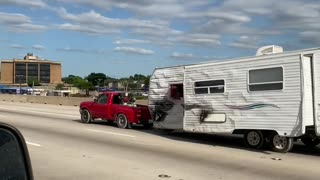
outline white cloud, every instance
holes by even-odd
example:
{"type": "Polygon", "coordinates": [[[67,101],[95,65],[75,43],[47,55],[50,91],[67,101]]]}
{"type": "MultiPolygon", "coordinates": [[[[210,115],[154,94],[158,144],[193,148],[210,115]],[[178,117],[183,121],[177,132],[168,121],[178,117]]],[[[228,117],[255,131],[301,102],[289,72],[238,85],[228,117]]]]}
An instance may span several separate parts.
{"type": "Polygon", "coordinates": [[[310,43],[318,45],[320,45],[320,40],[319,31],[304,31],[300,33],[300,35],[302,39],[303,42],[306,43],[310,43]]]}
{"type": "Polygon", "coordinates": [[[146,49],[141,48],[129,47],[118,47],[114,48],[114,51],[129,53],[131,53],[143,55],[149,55],[154,54],[154,51],[146,49]]]}
{"type": "Polygon", "coordinates": [[[32,48],[36,50],[44,50],[46,48],[42,45],[33,45],[32,48]]]}
{"type": "Polygon", "coordinates": [[[79,53],[94,54],[102,54],[108,52],[105,50],[92,50],[88,49],[74,48],[67,47],[63,48],[57,48],[56,51],[67,52],[72,53],[74,52],[79,53]]]}
{"type": "Polygon", "coordinates": [[[13,44],[9,46],[12,48],[17,49],[25,49],[27,48],[19,44],[13,44]]]}
{"type": "Polygon", "coordinates": [[[169,57],[176,59],[193,59],[196,57],[191,53],[184,53],[186,54],[182,53],[175,52],[169,57]]]}
{"type": "Polygon", "coordinates": [[[90,34],[102,34],[119,33],[120,31],[120,30],[104,28],[100,27],[99,28],[95,28],[92,26],[79,25],[75,24],[65,23],[64,24],[58,25],[57,28],[63,30],[79,32],[90,34]]]}
{"type": "Polygon", "coordinates": [[[185,45],[192,45],[209,46],[214,46],[219,45],[222,43],[218,40],[220,36],[216,34],[209,34],[193,33],[195,34],[189,33],[191,34],[183,34],[179,36],[174,37],[169,39],[169,41],[182,44],[185,45]]]}
{"type": "Polygon", "coordinates": [[[130,44],[128,45],[133,44],[145,44],[152,43],[148,40],[132,39],[119,39],[112,42],[115,44],[119,45],[126,44],[130,44]]]}
{"type": "Polygon", "coordinates": [[[35,7],[42,7],[40,8],[46,7],[46,3],[42,0],[1,0],[0,2],[0,6],[3,5],[12,5],[21,6],[26,7],[24,6],[35,7]]]}
{"type": "Polygon", "coordinates": [[[232,47],[244,49],[258,49],[259,47],[258,43],[259,41],[259,37],[257,36],[253,36],[243,35],[241,36],[235,41],[229,44],[228,45],[232,47]]]}
{"type": "Polygon", "coordinates": [[[193,12],[180,15],[181,17],[186,18],[210,18],[216,21],[217,20],[222,20],[224,23],[225,21],[232,22],[238,22],[243,23],[250,22],[251,20],[250,16],[247,15],[243,13],[235,12],[229,12],[209,11],[206,11],[202,12],[193,12]]]}
{"type": "Polygon", "coordinates": [[[197,56],[191,53],[185,53],[173,52],[170,57],[173,59],[180,60],[199,60],[203,61],[211,59],[217,59],[216,57],[202,56],[197,56]]]}
{"type": "Polygon", "coordinates": [[[0,12],[0,24],[4,25],[4,26],[8,31],[13,32],[23,33],[24,32],[40,32],[46,30],[46,26],[42,25],[33,24],[31,18],[22,14],[16,13],[10,13],[0,12]]]}
{"type": "Polygon", "coordinates": [[[112,33],[121,32],[122,30],[126,30],[134,32],[138,34],[141,33],[153,35],[166,35],[171,33],[174,34],[176,33],[176,30],[170,29],[168,23],[164,21],[156,20],[150,21],[152,20],[143,20],[130,18],[126,19],[109,18],[98,13],[92,10],[91,11],[79,14],[72,14],[68,12],[63,8],[61,8],[56,10],[58,15],[63,19],[70,22],[68,22],[57,26],[59,29],[73,31],[83,32],[91,34],[97,34],[112,33]],[[153,32],[161,32],[157,34],[153,32]]]}
{"type": "Polygon", "coordinates": [[[221,9],[228,11],[241,11],[255,17],[260,17],[264,19],[264,21],[271,25],[262,27],[256,30],[257,34],[262,30],[266,33],[268,32],[286,35],[288,33],[292,34],[294,33],[298,36],[300,36],[301,40],[311,40],[314,43],[319,45],[318,35],[314,36],[310,39],[310,32],[320,32],[320,4],[318,1],[300,0],[280,0],[282,1],[274,0],[263,1],[249,0],[226,0],[221,9]]]}
{"type": "MultiPolygon", "coordinates": [[[[78,3],[88,5],[92,7],[94,7],[106,10],[110,10],[115,7],[125,9],[130,11],[138,15],[145,16],[160,17],[158,16],[170,18],[178,13],[181,13],[185,11],[185,7],[180,3],[176,0],[134,0],[136,1],[128,0],[120,0],[122,1],[116,0],[56,0],[65,3],[75,4],[78,3]]],[[[198,4],[194,4],[195,7],[198,4]]]]}

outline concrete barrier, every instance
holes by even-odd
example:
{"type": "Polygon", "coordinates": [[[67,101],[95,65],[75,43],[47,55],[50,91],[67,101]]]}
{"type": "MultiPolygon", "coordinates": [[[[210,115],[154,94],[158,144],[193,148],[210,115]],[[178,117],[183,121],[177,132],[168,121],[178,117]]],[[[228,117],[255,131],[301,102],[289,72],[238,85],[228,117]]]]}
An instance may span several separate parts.
{"type": "MultiPolygon", "coordinates": [[[[50,96],[40,96],[20,95],[16,95],[4,94],[0,94],[0,101],[14,102],[31,103],[45,104],[62,105],[75,106],[79,106],[80,103],[84,101],[93,101],[93,99],[91,98],[70,97],[50,96]]],[[[137,99],[136,104],[145,105],[147,105],[149,101],[145,100],[138,100],[137,99]]]]}

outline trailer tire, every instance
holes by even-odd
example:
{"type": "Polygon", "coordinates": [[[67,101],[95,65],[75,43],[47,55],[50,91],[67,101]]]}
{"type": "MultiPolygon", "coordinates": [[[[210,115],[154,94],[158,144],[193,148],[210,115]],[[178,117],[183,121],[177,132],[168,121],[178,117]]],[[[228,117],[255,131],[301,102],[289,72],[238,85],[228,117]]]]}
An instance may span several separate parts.
{"type": "Polygon", "coordinates": [[[318,138],[306,137],[302,137],[301,140],[305,146],[310,147],[310,148],[313,147],[318,146],[316,145],[320,144],[320,139],[318,138]]]}
{"type": "Polygon", "coordinates": [[[262,146],[263,148],[264,142],[265,144],[265,139],[263,133],[259,130],[251,130],[247,131],[244,135],[244,141],[247,146],[251,148],[260,149],[262,146]]]}
{"type": "Polygon", "coordinates": [[[286,137],[278,135],[279,134],[275,132],[271,132],[269,136],[270,146],[272,150],[276,152],[285,153],[289,151],[293,148],[294,140],[294,138],[290,137],[286,137]]]}
{"type": "Polygon", "coordinates": [[[92,121],[92,117],[90,112],[86,109],[82,109],[81,114],[81,122],[84,123],[88,124],[89,123],[92,121]]]}
{"type": "Polygon", "coordinates": [[[118,127],[122,129],[124,129],[128,128],[129,124],[129,122],[127,118],[124,114],[118,114],[116,122],[118,127]]]}

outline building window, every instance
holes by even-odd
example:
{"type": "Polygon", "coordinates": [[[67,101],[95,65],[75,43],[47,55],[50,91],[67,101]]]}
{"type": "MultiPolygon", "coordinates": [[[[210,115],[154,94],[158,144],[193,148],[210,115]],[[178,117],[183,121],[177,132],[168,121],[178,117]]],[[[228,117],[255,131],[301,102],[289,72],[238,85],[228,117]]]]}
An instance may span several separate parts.
{"type": "Polygon", "coordinates": [[[16,63],[15,66],[15,83],[25,83],[26,81],[26,63],[16,63]]]}
{"type": "Polygon", "coordinates": [[[39,75],[38,70],[38,64],[36,63],[28,63],[27,66],[28,76],[28,80],[32,81],[37,80],[38,80],[38,73],[39,75]]]}
{"type": "Polygon", "coordinates": [[[40,64],[40,83],[50,83],[50,64],[40,64]]]}
{"type": "Polygon", "coordinates": [[[225,81],[223,80],[212,80],[208,81],[203,81],[195,82],[194,86],[194,90],[195,94],[209,94],[220,93],[224,93],[225,87],[225,81]]]}
{"type": "Polygon", "coordinates": [[[274,68],[260,69],[254,70],[250,70],[249,73],[249,82],[248,87],[249,85],[249,91],[258,91],[275,90],[279,90],[283,89],[283,68],[281,67],[276,67],[274,68]]]}

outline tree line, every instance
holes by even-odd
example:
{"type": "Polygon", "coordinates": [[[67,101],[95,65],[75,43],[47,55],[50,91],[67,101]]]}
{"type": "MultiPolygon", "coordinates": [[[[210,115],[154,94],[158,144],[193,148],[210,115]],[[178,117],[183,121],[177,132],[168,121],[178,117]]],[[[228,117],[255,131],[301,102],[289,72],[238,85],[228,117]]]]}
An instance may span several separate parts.
{"type": "Polygon", "coordinates": [[[121,78],[119,79],[110,77],[103,73],[97,73],[93,72],[83,78],[79,76],[73,75],[69,75],[66,77],[62,77],[63,84],[58,84],[55,89],[62,89],[65,85],[66,84],[72,85],[82,90],[86,90],[87,94],[88,94],[90,90],[94,90],[97,87],[103,87],[107,85],[108,83],[113,82],[118,82],[122,84],[124,88],[125,91],[128,91],[129,88],[134,88],[136,83],[138,82],[147,86],[149,86],[149,83],[150,75],[146,76],[141,74],[135,74],[131,76],[125,78],[121,78]]]}

